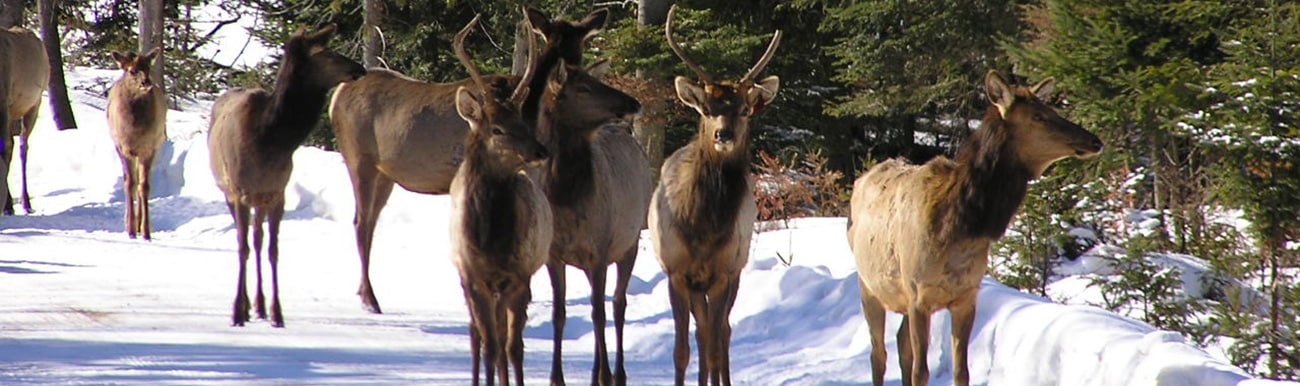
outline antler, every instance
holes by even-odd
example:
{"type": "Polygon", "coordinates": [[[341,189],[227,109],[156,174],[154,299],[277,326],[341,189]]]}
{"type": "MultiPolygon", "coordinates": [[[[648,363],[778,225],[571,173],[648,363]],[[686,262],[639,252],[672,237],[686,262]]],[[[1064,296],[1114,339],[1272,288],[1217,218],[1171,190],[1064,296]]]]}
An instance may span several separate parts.
{"type": "Polygon", "coordinates": [[[681,47],[675,41],[672,34],[673,23],[676,5],[670,7],[665,25],[665,33],[667,41],[672,51],[693,71],[694,71],[702,82],[707,84],[712,83],[711,78],[696,64],[687,57],[681,47]]]}
{"type": "Polygon", "coordinates": [[[526,34],[528,49],[528,57],[524,73],[518,83],[510,98],[511,103],[517,107],[522,105],[528,93],[529,85],[535,74],[536,56],[535,38],[530,34],[526,34]]]}
{"type": "Polygon", "coordinates": [[[467,69],[472,79],[482,94],[484,98],[488,97],[488,90],[485,83],[477,69],[471,61],[469,56],[464,47],[464,41],[467,35],[472,31],[479,21],[481,15],[476,15],[464,28],[455,35],[453,47],[458,58],[467,69]]]}
{"type": "Polygon", "coordinates": [[[763,70],[763,69],[774,55],[775,52],[780,43],[782,32],[778,30],[774,32],[773,37],[766,51],[758,61],[739,82],[741,84],[747,84],[753,81],[754,77],[763,70]]]}

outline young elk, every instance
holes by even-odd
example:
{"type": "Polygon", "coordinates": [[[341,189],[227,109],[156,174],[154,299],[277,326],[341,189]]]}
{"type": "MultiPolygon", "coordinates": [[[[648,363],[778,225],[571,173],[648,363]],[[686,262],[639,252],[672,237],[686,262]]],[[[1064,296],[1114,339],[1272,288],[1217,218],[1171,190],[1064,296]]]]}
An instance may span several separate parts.
{"type": "Polygon", "coordinates": [[[954,378],[957,385],[968,386],[967,350],[974,321],[979,284],[985,275],[989,245],[1001,237],[1026,194],[1028,182],[1040,176],[1051,163],[1069,157],[1087,158],[1101,151],[1103,143],[1093,134],[1060,116],[1042,100],[1051,92],[1053,80],[1049,78],[1030,89],[1008,86],[999,74],[991,70],[985,78],[986,92],[991,104],[978,130],[962,145],[955,160],[939,157],[923,165],[909,165],[899,159],[879,163],[854,183],[848,239],[856,258],[863,310],[872,338],[872,378],[875,385],[883,385],[886,355],[883,334],[887,310],[904,314],[898,335],[899,359],[905,385],[925,386],[929,381],[927,358],[931,314],[945,308],[951,312],[954,378]]]}
{"type": "Polygon", "coordinates": [[[488,385],[492,385],[497,374],[503,384],[509,384],[507,358],[515,369],[516,383],[523,385],[523,330],[527,320],[526,308],[531,299],[530,277],[547,262],[547,251],[552,239],[552,213],[544,194],[523,171],[526,166],[538,164],[548,157],[546,148],[537,141],[532,121],[519,113],[532,72],[531,63],[522,80],[505,99],[483,80],[464,49],[464,39],[479,21],[478,16],[456,35],[454,45],[457,56],[470,73],[478,95],[468,87],[458,87],[455,102],[458,113],[470,126],[465,142],[465,159],[459,167],[450,192],[452,199],[450,231],[453,263],[458,269],[471,320],[470,330],[474,385],[479,385],[479,359],[484,360],[488,385]]]}
{"type": "Polygon", "coordinates": [[[591,379],[593,384],[626,384],[623,347],[623,329],[627,305],[626,294],[635,261],[640,231],[643,227],[652,186],[648,163],[640,147],[624,125],[605,124],[637,113],[642,106],[634,98],[601,82],[599,78],[608,68],[608,62],[597,63],[587,70],[576,65],[581,56],[581,41],[592,33],[565,23],[547,23],[544,15],[530,10],[528,14],[531,27],[548,43],[538,62],[538,73],[545,76],[541,82],[532,81],[539,89],[524,104],[523,112],[538,111],[538,133],[554,154],[541,170],[540,182],[554,211],[555,233],[547,266],[553,290],[553,349],[552,384],[564,384],[562,346],[566,316],[566,264],[584,270],[591,287],[592,320],[596,347],[591,379]],[[611,373],[605,334],[605,294],[607,271],[611,262],[617,266],[614,308],[616,343],[616,363],[611,373]]]}
{"type": "MultiPolygon", "coordinates": [[[[371,69],[364,77],[340,86],[334,91],[329,110],[330,120],[354,188],[355,206],[354,224],[357,248],[361,264],[361,276],[358,292],[365,310],[374,313],[382,312],[369,277],[372,244],[379,216],[396,184],[410,191],[425,194],[446,194],[462,159],[464,139],[469,128],[453,108],[458,88],[473,85],[471,78],[449,83],[427,83],[384,69],[371,69]]],[[[604,22],[607,11],[599,9],[577,24],[564,21],[547,22],[544,15],[533,25],[564,26],[553,28],[565,41],[580,43],[573,50],[581,57],[581,41],[599,31],[604,22]]],[[[515,77],[489,76],[484,79],[489,83],[516,81],[515,77]]],[[[529,89],[539,93],[543,85],[535,84],[544,77],[536,77],[529,89]]],[[[522,115],[530,119],[536,116],[535,110],[522,115]]]]}
{"type": "Polygon", "coordinates": [[[211,168],[217,184],[225,195],[228,207],[234,219],[238,245],[239,271],[232,318],[233,325],[242,327],[249,318],[249,301],[245,287],[246,265],[249,252],[248,235],[251,225],[258,267],[258,275],[256,304],[259,318],[265,318],[262,290],[261,267],[262,221],[269,218],[267,252],[272,272],[271,284],[272,290],[271,318],[274,326],[283,328],[284,322],[279,303],[277,274],[279,225],[284,212],[284,191],[292,172],[292,154],[305,140],[317,121],[329,89],[342,82],[354,80],[364,74],[364,69],[360,64],[330,50],[326,45],[336,28],[331,25],[309,34],[300,29],[286,44],[274,90],[235,88],[221,95],[215,103],[211,114],[208,141],[211,168]],[[250,219],[250,209],[255,215],[250,219]]]}
{"type": "Polygon", "coordinates": [[[160,48],[156,48],[141,57],[132,52],[124,53],[112,52],[112,56],[123,71],[123,75],[109,91],[107,113],[111,136],[115,143],[123,168],[123,190],[126,201],[125,226],[128,236],[133,239],[140,233],[145,240],[151,239],[148,203],[150,195],[150,178],[155,154],[166,138],[166,107],[162,87],[157,87],[150,75],[153,62],[160,52],[160,48]]]}
{"type": "Polygon", "coordinates": [[[47,89],[50,70],[46,53],[42,43],[32,31],[20,27],[0,28],[0,151],[3,155],[0,165],[0,201],[4,201],[3,214],[10,215],[14,214],[13,199],[8,184],[8,170],[13,157],[14,142],[13,136],[20,136],[19,154],[22,171],[22,202],[25,212],[31,213],[32,209],[27,184],[27,163],[28,141],[34,127],[41,102],[42,93],[47,89]]]}
{"type": "Polygon", "coordinates": [[[689,317],[695,317],[700,360],[699,384],[730,384],[729,361],[730,328],[728,317],[737,294],[741,270],[747,264],[753,225],[757,214],[750,171],[750,120],[776,97],[779,85],[778,76],[770,76],[756,82],[754,78],[764,68],[779,46],[781,33],[777,30],[764,54],[745,76],[736,82],[715,82],[686,56],[671,35],[675,8],[670,8],[665,32],[670,48],[700,79],[700,83],[678,76],[675,81],[678,98],[700,114],[697,136],[687,145],[673,153],[662,167],[660,185],[654,192],[649,212],[649,225],[661,266],[668,277],[670,302],[676,327],[674,350],[676,384],[683,385],[690,353],[688,339],[689,317]]]}

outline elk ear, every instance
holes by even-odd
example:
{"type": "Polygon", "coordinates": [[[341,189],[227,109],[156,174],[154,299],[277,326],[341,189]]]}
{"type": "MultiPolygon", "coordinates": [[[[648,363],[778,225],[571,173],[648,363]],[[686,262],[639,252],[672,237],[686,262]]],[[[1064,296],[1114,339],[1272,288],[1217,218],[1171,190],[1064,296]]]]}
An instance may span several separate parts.
{"type": "Polygon", "coordinates": [[[541,11],[527,6],[524,10],[526,20],[531,31],[542,37],[543,41],[546,41],[551,28],[551,24],[547,15],[541,11]]]}
{"type": "Polygon", "coordinates": [[[1054,78],[1050,77],[1044,79],[1032,88],[1034,94],[1041,100],[1045,101],[1049,100],[1054,90],[1054,78]]]}
{"type": "Polygon", "coordinates": [[[991,103],[993,103],[999,110],[1000,114],[1004,119],[1014,100],[1014,95],[1011,89],[1006,83],[1002,76],[992,69],[987,75],[985,81],[986,95],[991,103]]]}
{"type": "Polygon", "coordinates": [[[752,115],[756,115],[762,111],[764,107],[770,104],[775,98],[779,89],[779,77],[774,75],[763,79],[753,85],[746,96],[746,101],[751,107],[753,112],[752,115]]]}
{"type": "Polygon", "coordinates": [[[592,12],[577,24],[580,27],[588,30],[583,39],[588,39],[602,31],[606,22],[607,18],[609,12],[607,8],[602,8],[592,12]]]}
{"type": "Polygon", "coordinates": [[[547,88],[551,93],[558,94],[563,90],[564,85],[567,81],[569,75],[568,71],[569,71],[567,64],[563,59],[559,59],[555,66],[547,76],[547,88]]]}
{"type": "Polygon", "coordinates": [[[160,47],[155,47],[138,60],[140,62],[146,64],[152,64],[154,60],[161,54],[162,48],[160,47]]]}
{"type": "Polygon", "coordinates": [[[602,78],[610,69],[611,65],[609,59],[603,59],[587,67],[586,72],[593,77],[598,79],[602,78]]]}
{"type": "Polygon", "coordinates": [[[678,98],[685,104],[697,110],[700,114],[704,114],[703,106],[705,106],[706,97],[704,88],[699,85],[694,81],[688,78],[678,75],[675,79],[675,86],[678,98]]]}
{"type": "Polygon", "coordinates": [[[332,37],[337,30],[337,26],[334,24],[329,24],[312,33],[306,38],[310,43],[318,45],[325,45],[328,40],[332,37]]]}
{"type": "Polygon", "coordinates": [[[128,61],[129,59],[127,55],[113,50],[110,54],[114,61],[119,64],[119,68],[125,70],[128,68],[128,61]]]}
{"type": "Polygon", "coordinates": [[[467,88],[462,86],[458,88],[455,100],[457,111],[460,116],[470,124],[471,128],[477,127],[483,116],[482,101],[477,97],[467,88]]]}

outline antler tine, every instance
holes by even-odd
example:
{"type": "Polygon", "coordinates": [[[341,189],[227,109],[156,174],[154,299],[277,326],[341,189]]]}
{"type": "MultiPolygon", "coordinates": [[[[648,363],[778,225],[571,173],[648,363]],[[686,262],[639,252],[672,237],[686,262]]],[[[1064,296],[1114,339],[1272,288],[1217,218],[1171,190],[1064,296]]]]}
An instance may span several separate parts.
{"type": "Polygon", "coordinates": [[[511,95],[510,100],[515,106],[522,106],[528,92],[529,85],[535,75],[535,68],[537,60],[535,38],[530,34],[526,35],[528,50],[528,59],[525,67],[525,71],[515,89],[511,95]]]}
{"type": "Polygon", "coordinates": [[[464,28],[455,35],[453,46],[457,57],[466,68],[474,82],[484,97],[487,97],[488,90],[484,81],[477,69],[471,61],[469,56],[465,49],[464,41],[467,36],[475,27],[480,19],[481,15],[476,15],[464,28]]]}
{"type": "Polygon", "coordinates": [[[755,76],[764,69],[764,68],[773,56],[779,45],[782,35],[781,29],[774,32],[773,37],[766,51],[758,61],[741,80],[739,84],[746,84],[752,82],[755,76]]]}
{"type": "Polygon", "coordinates": [[[665,33],[667,41],[671,49],[690,69],[696,73],[700,80],[705,83],[712,83],[711,78],[696,64],[688,58],[682,49],[677,43],[673,37],[672,33],[674,16],[676,7],[675,4],[670,7],[665,25],[665,33]]]}

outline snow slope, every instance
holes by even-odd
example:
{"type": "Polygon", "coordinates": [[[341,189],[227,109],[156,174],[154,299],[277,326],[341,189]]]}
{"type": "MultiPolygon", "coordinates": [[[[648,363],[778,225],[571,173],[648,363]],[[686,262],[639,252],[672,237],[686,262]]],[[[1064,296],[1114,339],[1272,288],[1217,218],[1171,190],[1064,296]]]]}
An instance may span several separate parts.
{"type": "MultiPolygon", "coordinates": [[[[120,167],[104,122],[103,93],[116,71],[79,69],[69,73],[80,130],[56,131],[45,115],[32,138],[30,179],[36,214],[0,218],[0,384],[467,384],[469,379],[468,319],[455,271],[447,259],[447,197],[418,195],[398,189],[382,215],[375,242],[372,276],[386,315],[364,313],[355,294],[359,268],[353,239],[351,187],[338,154],[305,147],[297,152],[281,242],[281,289],[287,328],[277,330],[258,320],[243,328],[229,327],[236,264],[233,227],[208,169],[205,136],[208,102],[169,112],[169,140],[155,167],[153,208],[154,242],[127,239],[123,231],[120,167]]],[[[853,262],[844,239],[843,218],[794,220],[790,229],[758,234],[733,314],[732,378],[744,385],[825,385],[870,383],[869,338],[861,315],[853,262]],[[794,258],[791,266],[782,264],[777,254],[794,258]]],[[[1091,307],[1054,304],[986,279],[981,294],[970,360],[974,383],[985,385],[1262,385],[1274,382],[1248,379],[1244,372],[1185,342],[1182,337],[1091,307]]],[[[643,243],[630,292],[626,348],[631,384],[672,384],[672,320],[665,281],[647,241],[643,243]]],[[[588,291],[579,279],[568,286],[565,369],[569,383],[589,383],[593,340],[588,291]]],[[[526,335],[528,383],[546,383],[550,366],[551,308],[548,279],[541,273],[533,279],[534,296],[526,335]]],[[[951,384],[948,314],[936,314],[929,358],[934,384],[951,384]]],[[[889,385],[900,385],[894,333],[888,333],[889,385]]],[[[889,315],[892,329],[901,317],[889,315]]]]}

